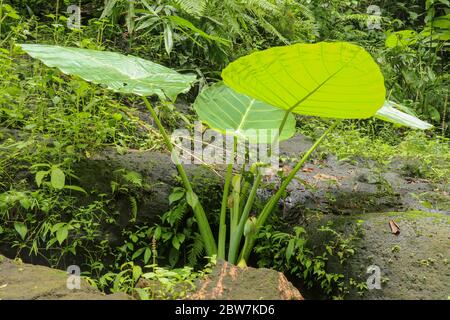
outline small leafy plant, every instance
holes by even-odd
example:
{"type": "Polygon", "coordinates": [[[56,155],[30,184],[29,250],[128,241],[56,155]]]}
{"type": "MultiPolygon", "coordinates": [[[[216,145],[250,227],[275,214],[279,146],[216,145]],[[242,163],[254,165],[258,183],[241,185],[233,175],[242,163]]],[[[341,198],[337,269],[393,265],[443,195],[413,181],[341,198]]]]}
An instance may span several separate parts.
{"type": "MultiPolygon", "coordinates": [[[[393,102],[387,101],[383,75],[372,57],[361,47],[343,42],[332,43],[322,42],[315,44],[298,44],[268,49],[245,56],[231,63],[222,73],[223,83],[216,84],[202,91],[195,103],[194,107],[200,119],[214,130],[234,136],[234,146],[238,139],[259,143],[274,143],[291,137],[295,131],[295,120],[292,113],[334,119],[360,119],[374,117],[419,129],[426,129],[432,126],[396,109],[393,102]],[[274,138],[257,135],[258,129],[276,130],[279,134],[274,138]]],[[[196,77],[192,75],[183,75],[155,63],[133,56],[125,56],[117,53],[46,45],[23,44],[21,49],[51,67],[57,67],[63,72],[106,87],[118,93],[139,95],[152,116],[175,163],[181,178],[185,192],[182,196],[193,210],[207,255],[225,259],[231,263],[245,265],[252,251],[259,232],[275,209],[280,199],[285,196],[287,187],[318,146],[341,121],[336,120],[330,126],[297,163],[256,217],[249,217],[254,209],[256,194],[262,180],[262,173],[258,165],[253,165],[249,171],[233,175],[233,162],[227,165],[220,215],[219,235],[214,236],[206,214],[176,153],[172,142],[148,97],[155,95],[164,101],[174,101],[179,94],[188,92],[196,77]]],[[[232,159],[238,154],[234,147],[232,159]]]]}
{"type": "Polygon", "coordinates": [[[186,267],[169,270],[165,268],[159,267],[156,263],[142,267],[132,262],[128,262],[122,265],[119,273],[108,272],[96,280],[88,278],[88,282],[95,287],[104,290],[108,289],[112,292],[125,292],[141,300],[168,299],[183,299],[190,293],[195,291],[196,287],[196,281],[202,279],[211,272],[213,267],[216,263],[216,259],[212,256],[206,265],[200,271],[194,271],[192,267],[184,266],[186,267]]]}

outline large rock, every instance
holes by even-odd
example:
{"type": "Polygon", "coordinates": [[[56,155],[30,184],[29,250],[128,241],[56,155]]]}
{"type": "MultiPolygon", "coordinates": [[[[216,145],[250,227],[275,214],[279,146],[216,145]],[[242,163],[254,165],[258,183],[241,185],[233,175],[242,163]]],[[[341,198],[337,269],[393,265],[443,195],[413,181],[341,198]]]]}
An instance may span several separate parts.
{"type": "Polygon", "coordinates": [[[67,288],[67,284],[68,274],[64,271],[53,269],[47,267],[21,263],[23,262],[8,259],[0,254],[0,300],[127,300],[131,298],[125,294],[120,293],[109,295],[105,295],[92,287],[82,279],[80,289],[71,290],[67,288]]]}
{"type": "Polygon", "coordinates": [[[362,297],[355,292],[350,292],[349,299],[398,299],[402,300],[419,299],[442,299],[447,300],[450,293],[450,215],[413,211],[400,213],[373,213],[347,216],[329,215],[311,219],[307,226],[310,243],[317,248],[326,242],[327,233],[317,232],[317,226],[322,225],[332,221],[334,229],[346,235],[354,234],[356,229],[360,228],[360,238],[355,244],[355,253],[343,266],[335,261],[330,261],[327,271],[343,274],[358,281],[366,282],[371,273],[367,273],[369,266],[378,266],[381,272],[380,277],[381,289],[367,290],[362,297]],[[400,233],[396,235],[392,233],[388,223],[393,219],[400,228],[400,233]]]}
{"type": "MultiPolygon", "coordinates": [[[[338,161],[334,156],[330,155],[325,159],[307,163],[288,187],[289,195],[285,203],[280,203],[284,217],[295,223],[299,221],[299,214],[315,211],[344,214],[367,212],[419,210],[442,212],[450,210],[449,186],[433,184],[426,180],[410,177],[404,168],[409,160],[396,159],[395,163],[382,170],[377,168],[372,161],[338,161]]],[[[79,184],[88,191],[95,190],[99,193],[111,193],[111,183],[117,170],[136,171],[142,175],[144,183],[150,187],[137,191],[138,213],[138,222],[158,222],[157,216],[169,210],[168,197],[173,187],[180,184],[177,171],[168,153],[151,151],[130,151],[124,154],[117,153],[115,149],[109,148],[81,161],[73,167],[75,173],[80,179],[79,184]]],[[[203,165],[185,165],[186,171],[191,178],[194,188],[208,212],[219,208],[221,191],[223,183],[221,167],[216,167],[214,171],[203,165]]],[[[311,139],[298,135],[281,143],[280,150],[287,171],[302,152],[308,149],[312,143],[311,139]]],[[[118,195],[112,210],[120,212],[120,224],[127,224],[130,219],[130,203],[127,195],[122,196],[118,195]]],[[[274,190],[261,190],[258,194],[261,199],[269,197],[274,190]]],[[[276,188],[280,181],[277,176],[265,178],[276,188]]],[[[83,196],[82,202],[89,203],[93,198],[83,196]]],[[[216,218],[212,214],[211,219],[216,218]]]]}
{"type": "MultiPolygon", "coordinates": [[[[170,154],[162,152],[152,151],[148,152],[130,151],[124,154],[119,154],[114,148],[108,148],[91,157],[82,160],[74,166],[74,170],[79,179],[80,186],[89,191],[95,191],[99,193],[111,193],[111,181],[117,179],[118,175],[114,174],[117,170],[136,171],[142,176],[143,184],[150,187],[137,190],[138,212],[138,222],[159,222],[157,218],[169,209],[168,197],[174,187],[180,184],[177,170],[171,159],[170,154]]],[[[220,176],[205,166],[193,165],[185,165],[186,170],[199,197],[206,203],[205,207],[210,207],[220,202],[218,190],[222,184],[220,176]]],[[[130,203],[127,195],[121,196],[119,195],[116,200],[114,209],[120,212],[120,223],[125,224],[129,222],[130,203]]],[[[88,203],[93,200],[88,197],[83,197],[82,201],[88,203]]]]}
{"type": "Polygon", "coordinates": [[[248,268],[240,268],[223,261],[219,261],[209,276],[197,284],[197,291],[188,297],[188,299],[199,300],[304,300],[299,291],[290,283],[282,273],[273,270],[261,268],[259,269],[247,267],[248,268]]]}

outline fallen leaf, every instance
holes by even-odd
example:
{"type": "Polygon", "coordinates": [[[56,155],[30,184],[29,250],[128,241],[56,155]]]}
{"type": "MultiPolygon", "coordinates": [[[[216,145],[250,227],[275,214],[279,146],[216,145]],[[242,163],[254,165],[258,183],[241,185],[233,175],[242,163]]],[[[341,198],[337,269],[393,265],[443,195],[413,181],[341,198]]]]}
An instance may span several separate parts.
{"type": "Polygon", "coordinates": [[[399,235],[400,233],[400,229],[396,222],[394,220],[390,220],[389,223],[389,224],[391,231],[392,234],[399,235]]]}

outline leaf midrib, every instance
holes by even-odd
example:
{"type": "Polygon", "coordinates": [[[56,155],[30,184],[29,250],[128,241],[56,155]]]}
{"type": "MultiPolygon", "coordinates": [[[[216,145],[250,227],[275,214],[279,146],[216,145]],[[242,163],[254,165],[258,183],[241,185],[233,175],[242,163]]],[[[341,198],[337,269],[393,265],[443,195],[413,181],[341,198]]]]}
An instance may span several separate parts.
{"type": "Polygon", "coordinates": [[[312,96],[314,94],[329,81],[333,78],[345,68],[347,67],[349,63],[353,61],[355,59],[359,52],[356,52],[352,58],[348,61],[339,69],[334,73],[332,74],[326,79],[321,83],[313,90],[309,93],[303,98],[296,103],[290,108],[289,107],[288,111],[291,112],[295,109],[302,103],[312,96]]]}
{"type": "Polygon", "coordinates": [[[240,133],[243,125],[245,123],[251,109],[252,109],[253,105],[254,104],[256,100],[254,99],[252,99],[249,104],[246,111],[245,112],[237,129],[236,128],[236,133],[240,133]]]}

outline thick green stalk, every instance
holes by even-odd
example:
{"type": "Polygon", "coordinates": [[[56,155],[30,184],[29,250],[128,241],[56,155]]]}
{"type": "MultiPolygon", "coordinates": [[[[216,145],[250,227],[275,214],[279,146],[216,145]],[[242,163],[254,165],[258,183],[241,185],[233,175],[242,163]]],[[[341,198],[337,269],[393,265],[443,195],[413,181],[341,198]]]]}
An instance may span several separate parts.
{"type": "Polygon", "coordinates": [[[286,123],[289,115],[290,115],[292,109],[287,109],[285,113],[282,121],[279,128],[279,137],[281,134],[282,130],[283,130],[286,123]]]}
{"type": "Polygon", "coordinates": [[[238,174],[233,177],[232,182],[233,189],[232,192],[233,205],[231,210],[230,219],[230,240],[236,229],[237,227],[239,222],[240,216],[240,204],[241,182],[241,176],[242,175],[238,174]]]}
{"type": "MultiPolygon", "coordinates": [[[[172,155],[173,159],[175,162],[178,171],[182,180],[187,193],[193,193],[193,189],[185,171],[183,166],[182,166],[174,149],[173,145],[165,129],[159,119],[156,113],[151,104],[146,97],[142,97],[144,102],[152,116],[162,136],[166,146],[172,155]]],[[[205,248],[208,256],[212,256],[217,254],[217,249],[215,240],[213,235],[207,218],[203,208],[198,200],[193,208],[195,217],[199,226],[200,233],[204,242],[205,248]]]]}
{"type": "Polygon", "coordinates": [[[244,231],[245,223],[247,222],[251,208],[252,208],[256,195],[257,191],[262,179],[261,173],[259,171],[256,176],[250,193],[246,203],[241,217],[237,228],[233,234],[230,240],[230,244],[228,256],[227,260],[229,263],[236,264],[236,260],[239,247],[242,237],[244,231]]]}
{"type": "MultiPolygon", "coordinates": [[[[244,179],[245,180],[242,188],[240,200],[240,204],[239,208],[240,212],[242,212],[248,196],[248,192],[250,188],[251,184],[250,182],[244,179]]],[[[253,164],[250,169],[249,172],[253,174],[255,173],[255,170],[258,170],[258,166],[255,164],[253,164]]],[[[242,169],[242,175],[244,178],[245,169],[245,163],[242,169]]]]}
{"type": "Polygon", "coordinates": [[[230,185],[232,176],[233,163],[227,164],[227,169],[224,188],[223,193],[221,206],[220,221],[219,229],[218,250],[218,258],[225,260],[225,254],[226,232],[227,227],[226,224],[226,217],[228,200],[229,190],[230,185]]]}
{"type": "Polygon", "coordinates": [[[253,248],[255,240],[259,230],[264,224],[267,219],[272,212],[281,197],[289,184],[304,164],[309,158],[313,152],[321,143],[324,139],[330,132],[334,130],[341,121],[337,120],[330,128],[328,128],[325,132],[314,144],[306,153],[283,182],[279,189],[276,193],[268,202],[263,209],[257,220],[257,230],[253,236],[249,238],[248,245],[243,250],[241,254],[242,258],[247,261],[253,248]]]}
{"type": "Polygon", "coordinates": [[[228,199],[230,186],[232,178],[232,171],[235,158],[235,155],[237,147],[237,137],[234,137],[233,142],[231,161],[227,166],[227,170],[222,198],[221,208],[219,229],[218,250],[218,258],[225,260],[225,256],[226,232],[227,228],[226,221],[226,216],[228,204],[228,199]]]}

